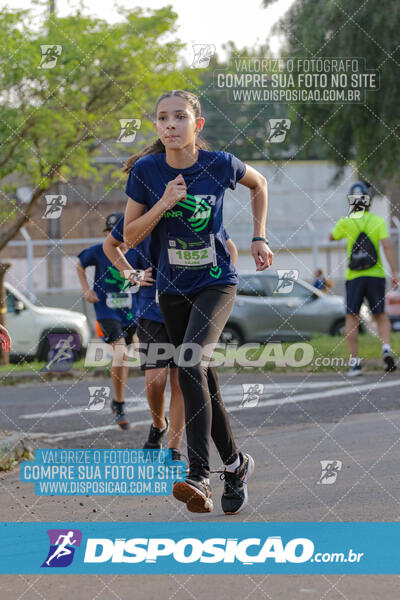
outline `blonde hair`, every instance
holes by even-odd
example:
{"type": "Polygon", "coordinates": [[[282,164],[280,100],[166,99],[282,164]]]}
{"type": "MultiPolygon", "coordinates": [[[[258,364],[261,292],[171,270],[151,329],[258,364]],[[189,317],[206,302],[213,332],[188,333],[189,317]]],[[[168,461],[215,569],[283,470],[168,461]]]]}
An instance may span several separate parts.
{"type": "MultiPolygon", "coordinates": [[[[195,94],[184,90],[172,90],[161,95],[156,102],[155,112],[157,112],[158,105],[163,99],[174,96],[182,98],[188,103],[196,119],[201,118],[201,107],[199,99],[195,94]]],[[[125,163],[122,170],[124,173],[128,173],[135,162],[143,156],[151,154],[156,154],[165,152],[165,146],[158,137],[157,139],[140,151],[130,156],[125,163]]],[[[195,146],[198,149],[203,149],[208,150],[209,146],[205,140],[197,136],[195,146]]]]}

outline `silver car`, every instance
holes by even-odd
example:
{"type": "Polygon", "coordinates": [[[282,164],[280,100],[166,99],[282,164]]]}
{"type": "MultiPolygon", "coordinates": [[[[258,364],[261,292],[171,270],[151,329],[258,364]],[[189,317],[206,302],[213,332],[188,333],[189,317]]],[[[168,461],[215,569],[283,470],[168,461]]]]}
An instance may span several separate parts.
{"type": "MultiPolygon", "coordinates": [[[[345,309],[343,297],[323,293],[302,279],[295,280],[290,278],[280,279],[275,271],[257,272],[240,272],[236,298],[233,310],[221,336],[223,342],[241,344],[247,342],[290,341],[302,338],[309,339],[315,332],[336,335],[344,335],[345,321],[345,309]]],[[[368,329],[372,321],[367,305],[363,305],[360,314],[360,330],[364,331],[368,329]]]]}
{"type": "Polygon", "coordinates": [[[11,355],[13,359],[18,357],[35,358],[42,361],[47,360],[50,349],[48,337],[48,333],[76,333],[80,336],[81,344],[81,350],[77,353],[77,357],[84,356],[90,337],[90,333],[86,316],[78,312],[59,308],[38,306],[30,301],[26,296],[7,282],[5,282],[7,308],[6,323],[12,339],[11,355]]]}

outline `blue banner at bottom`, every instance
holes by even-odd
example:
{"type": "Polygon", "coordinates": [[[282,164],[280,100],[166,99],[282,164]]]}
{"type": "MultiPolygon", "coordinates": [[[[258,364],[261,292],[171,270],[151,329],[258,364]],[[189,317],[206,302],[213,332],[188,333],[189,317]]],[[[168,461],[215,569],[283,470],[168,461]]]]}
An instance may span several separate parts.
{"type": "Polygon", "coordinates": [[[170,573],[203,574],[330,574],[400,574],[400,554],[399,549],[400,523],[342,523],[265,523],[261,522],[243,523],[227,522],[200,523],[146,522],[114,523],[104,522],[90,523],[84,522],[0,523],[0,574],[38,574],[55,573],[86,574],[166,574],[170,573]]]}

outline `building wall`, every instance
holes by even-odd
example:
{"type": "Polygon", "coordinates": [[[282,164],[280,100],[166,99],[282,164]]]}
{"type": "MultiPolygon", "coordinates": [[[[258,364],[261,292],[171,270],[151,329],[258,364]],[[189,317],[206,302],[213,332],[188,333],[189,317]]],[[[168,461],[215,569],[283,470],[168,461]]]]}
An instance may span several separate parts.
{"type": "MultiPolygon", "coordinates": [[[[311,248],[313,237],[317,240],[319,247],[318,265],[337,281],[343,278],[345,267],[345,254],[343,246],[338,248],[328,244],[328,236],[338,218],[347,214],[347,194],[349,186],[354,180],[353,170],[348,166],[338,182],[332,183],[337,169],[332,164],[322,161],[296,161],[272,165],[262,162],[250,163],[267,178],[269,190],[269,204],[267,226],[267,236],[275,254],[274,267],[297,269],[301,277],[312,280],[314,266],[311,248]],[[312,233],[306,223],[310,218],[315,229],[312,233]]],[[[60,185],[58,192],[67,195],[67,204],[60,220],[60,230],[62,238],[92,238],[92,244],[103,239],[104,218],[111,212],[123,212],[126,204],[122,181],[107,178],[104,182],[73,180],[69,183],[60,185]]],[[[224,203],[224,221],[226,228],[239,249],[238,269],[253,269],[253,260],[249,252],[253,228],[249,190],[239,184],[236,189],[226,191],[224,203]]],[[[57,261],[53,259],[57,253],[49,246],[35,248],[33,276],[35,288],[38,292],[52,286],[51,276],[54,278],[54,267],[59,270],[61,287],[70,290],[79,288],[75,267],[77,254],[89,243],[84,245],[62,246],[57,261]],[[48,265],[53,261],[53,276],[48,265]]],[[[0,253],[0,259],[11,259],[12,266],[6,278],[21,291],[26,291],[28,269],[24,249],[10,246],[0,253]]],[[[36,208],[31,222],[26,228],[33,239],[48,239],[49,220],[43,219],[45,199],[36,208]]],[[[385,198],[375,198],[373,204],[373,212],[382,215],[389,224],[389,201],[385,198]]],[[[51,193],[58,193],[56,188],[51,193]]],[[[23,239],[20,234],[17,239],[23,239]]]]}

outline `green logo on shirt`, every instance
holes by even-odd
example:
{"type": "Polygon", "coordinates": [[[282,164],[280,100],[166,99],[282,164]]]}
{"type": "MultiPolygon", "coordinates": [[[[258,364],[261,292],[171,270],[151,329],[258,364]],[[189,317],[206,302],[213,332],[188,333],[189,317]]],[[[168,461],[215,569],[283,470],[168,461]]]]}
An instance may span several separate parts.
{"type": "Polygon", "coordinates": [[[108,279],[106,278],[105,277],[104,281],[111,284],[115,284],[117,285],[120,292],[124,292],[125,290],[131,286],[130,282],[122,276],[119,270],[111,266],[108,266],[107,268],[110,274],[113,278],[108,279]]]}
{"type": "Polygon", "coordinates": [[[178,211],[170,210],[164,213],[163,218],[171,218],[182,217],[183,215],[182,211],[178,211]]]}
{"type": "MultiPolygon", "coordinates": [[[[179,206],[194,213],[192,216],[188,218],[188,221],[195,232],[203,231],[207,226],[211,215],[211,207],[205,199],[187,194],[186,196],[186,200],[177,202],[177,206],[179,206]]],[[[181,211],[166,211],[163,216],[167,218],[174,217],[183,216],[181,211]]]]}
{"type": "Polygon", "coordinates": [[[209,273],[211,277],[218,279],[220,276],[222,271],[220,267],[218,266],[214,266],[216,267],[211,267],[209,273]]]}

